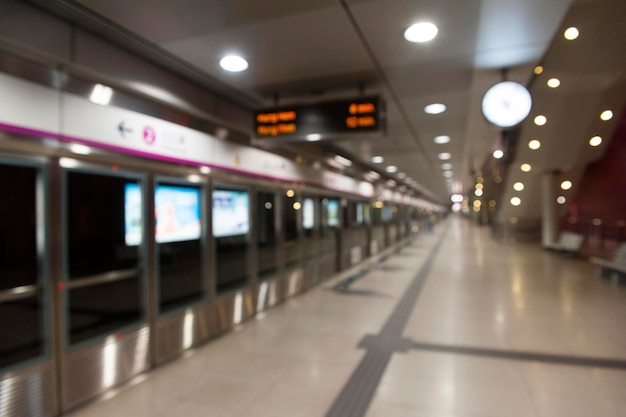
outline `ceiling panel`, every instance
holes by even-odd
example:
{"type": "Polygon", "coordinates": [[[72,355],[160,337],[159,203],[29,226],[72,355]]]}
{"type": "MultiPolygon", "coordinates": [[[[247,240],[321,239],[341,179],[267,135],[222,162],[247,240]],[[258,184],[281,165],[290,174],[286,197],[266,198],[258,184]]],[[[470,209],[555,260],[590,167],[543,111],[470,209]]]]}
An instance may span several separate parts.
{"type": "Polygon", "coordinates": [[[368,164],[372,155],[383,155],[386,159],[380,170],[392,163],[446,201],[449,191],[437,155],[443,151],[452,153],[453,179],[467,189],[473,185],[473,172],[480,170],[497,144],[502,131],[488,124],[479,110],[482,96],[489,87],[504,78],[531,85],[534,98],[533,115],[543,111],[550,118],[548,125],[538,129],[530,119],[522,124],[515,165],[526,160],[541,169],[563,169],[578,163],[587,136],[596,126],[598,109],[606,104],[606,91],[617,90],[613,106],[623,105],[626,70],[626,36],[626,0],[346,0],[291,1],[285,0],[234,0],[230,1],[202,0],[79,0],[78,2],[233,87],[268,104],[322,101],[339,97],[381,94],[387,103],[387,137],[338,139],[329,150],[339,149],[368,164]],[[429,19],[439,26],[439,34],[431,43],[415,44],[404,41],[403,32],[412,22],[429,19]],[[218,67],[219,58],[227,52],[239,52],[249,60],[250,68],[244,73],[226,73],[218,67]],[[546,143],[540,152],[530,153],[520,145],[539,134],[546,143]],[[582,34],[576,42],[565,41],[560,34],[569,24],[578,26],[582,34]],[[449,106],[445,114],[424,115],[423,106],[437,101],[449,106]],[[557,92],[544,86],[548,77],[560,77],[563,86],[557,92]],[[445,145],[433,144],[434,135],[449,134],[451,142],[445,145]],[[542,62],[545,72],[535,77],[533,67],[542,62]]]}

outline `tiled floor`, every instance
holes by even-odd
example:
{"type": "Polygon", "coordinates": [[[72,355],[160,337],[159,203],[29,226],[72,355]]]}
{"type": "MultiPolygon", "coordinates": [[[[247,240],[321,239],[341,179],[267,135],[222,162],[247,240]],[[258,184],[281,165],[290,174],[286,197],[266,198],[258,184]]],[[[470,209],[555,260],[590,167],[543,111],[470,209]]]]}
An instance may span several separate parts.
{"type": "Polygon", "coordinates": [[[351,291],[343,294],[332,291],[331,281],[268,312],[264,317],[244,324],[241,328],[145,376],[143,381],[122,390],[111,398],[93,403],[75,412],[72,417],[136,416],[180,416],[323,417],[327,415],[361,416],[350,412],[328,413],[332,406],[343,401],[341,410],[357,409],[360,402],[367,417],[626,417],[626,368],[558,364],[555,358],[615,359],[626,365],[626,290],[596,278],[594,269],[589,263],[544,252],[536,245],[495,242],[487,229],[476,227],[461,219],[451,219],[387,260],[351,286],[351,291]],[[394,313],[409,285],[418,279],[418,271],[425,265],[430,268],[413,309],[408,309],[403,334],[387,337],[388,344],[358,346],[365,336],[384,338],[388,320],[394,313]],[[354,388],[362,385],[351,376],[361,366],[367,376],[376,379],[377,372],[368,367],[368,351],[390,358],[371,394],[354,388]],[[443,244],[431,258],[439,239],[443,244]],[[518,356],[529,353],[532,360],[518,356]]]}

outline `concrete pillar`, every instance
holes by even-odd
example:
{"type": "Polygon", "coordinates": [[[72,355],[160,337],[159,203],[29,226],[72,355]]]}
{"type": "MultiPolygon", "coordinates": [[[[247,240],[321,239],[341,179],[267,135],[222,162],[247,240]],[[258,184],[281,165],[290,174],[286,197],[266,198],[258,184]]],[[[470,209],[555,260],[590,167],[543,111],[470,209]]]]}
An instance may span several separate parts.
{"type": "Polygon", "coordinates": [[[558,222],[557,213],[557,205],[556,198],[557,188],[556,173],[552,172],[548,172],[543,175],[541,181],[541,193],[542,215],[542,243],[543,247],[548,247],[557,241],[558,222]]]}

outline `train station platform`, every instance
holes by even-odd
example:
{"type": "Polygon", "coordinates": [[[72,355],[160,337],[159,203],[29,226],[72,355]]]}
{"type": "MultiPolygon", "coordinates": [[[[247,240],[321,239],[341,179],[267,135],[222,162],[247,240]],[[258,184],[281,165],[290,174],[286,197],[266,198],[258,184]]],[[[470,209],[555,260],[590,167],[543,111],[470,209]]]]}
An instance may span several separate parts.
{"type": "Polygon", "coordinates": [[[538,244],[494,241],[488,228],[481,228],[455,216],[436,226],[433,232],[425,232],[364,274],[349,281],[331,280],[238,326],[234,331],[191,351],[183,358],[170,362],[70,414],[74,417],[144,416],[227,417],[240,416],[263,417],[540,417],[625,416],[626,404],[626,289],[597,278],[592,263],[543,251],[538,244]]]}

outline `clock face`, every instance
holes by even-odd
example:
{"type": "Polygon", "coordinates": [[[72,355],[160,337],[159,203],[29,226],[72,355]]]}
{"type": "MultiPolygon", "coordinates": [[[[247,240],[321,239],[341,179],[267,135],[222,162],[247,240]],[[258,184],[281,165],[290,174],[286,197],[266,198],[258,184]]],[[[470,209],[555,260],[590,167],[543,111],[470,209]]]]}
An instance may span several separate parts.
{"type": "Polygon", "coordinates": [[[527,89],[522,85],[518,83],[510,81],[505,81],[496,84],[489,88],[483,97],[482,102],[482,111],[484,116],[488,121],[496,126],[504,128],[512,127],[520,123],[527,117],[530,112],[532,104],[531,96],[527,89]]]}

